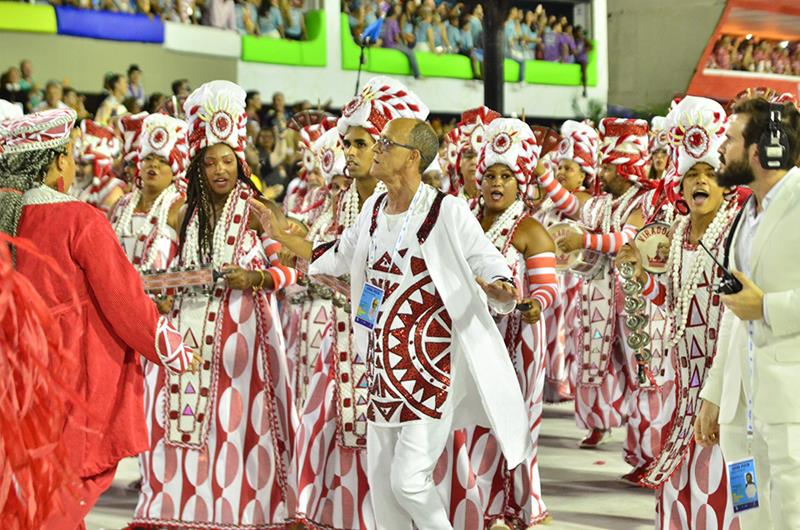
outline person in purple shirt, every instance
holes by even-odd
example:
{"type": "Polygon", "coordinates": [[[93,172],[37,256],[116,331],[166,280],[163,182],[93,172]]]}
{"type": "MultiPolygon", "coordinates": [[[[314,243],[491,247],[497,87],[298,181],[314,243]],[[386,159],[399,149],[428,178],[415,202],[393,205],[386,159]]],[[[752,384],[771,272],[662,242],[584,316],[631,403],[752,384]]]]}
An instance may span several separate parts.
{"type": "Polygon", "coordinates": [[[575,41],[572,34],[572,25],[567,25],[564,31],[560,34],[559,38],[561,54],[561,62],[564,63],[571,64],[575,63],[575,41]]]}
{"type": "Polygon", "coordinates": [[[558,62],[560,58],[559,41],[559,37],[554,28],[555,24],[552,26],[549,25],[545,27],[542,37],[543,60],[554,62],[558,62]]]}
{"type": "Polygon", "coordinates": [[[411,70],[415,78],[420,78],[419,68],[413,50],[407,46],[402,41],[399,20],[402,13],[402,8],[400,4],[395,4],[390,10],[384,21],[381,32],[381,42],[383,47],[398,50],[407,56],[411,70]]]}
{"type": "Polygon", "coordinates": [[[585,30],[580,26],[575,26],[575,62],[579,64],[581,71],[581,83],[583,87],[583,97],[587,97],[587,74],[588,54],[593,48],[592,42],[587,38],[585,30]]]}

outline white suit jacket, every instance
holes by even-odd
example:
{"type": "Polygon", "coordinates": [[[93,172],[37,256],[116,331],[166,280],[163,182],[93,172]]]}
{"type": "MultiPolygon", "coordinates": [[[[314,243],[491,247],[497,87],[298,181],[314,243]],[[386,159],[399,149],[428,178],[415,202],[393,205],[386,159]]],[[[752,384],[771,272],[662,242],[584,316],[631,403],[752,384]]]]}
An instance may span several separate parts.
{"type": "MultiPolygon", "coordinates": [[[[424,184],[419,185],[424,186],[428,204],[438,209],[438,215],[429,234],[420,247],[432,280],[452,321],[454,355],[452,363],[468,369],[456,371],[464,381],[453,381],[451,392],[456,393],[456,385],[467,393],[454,410],[454,428],[475,424],[492,427],[510,468],[514,468],[531,454],[532,448],[528,431],[528,416],[516,373],[502,338],[489,312],[486,296],[475,281],[476,275],[488,281],[500,276],[511,279],[511,272],[503,256],[486,237],[480,225],[463,200],[450,196],[433,200],[439,192],[424,184]]],[[[313,260],[309,267],[309,274],[351,275],[351,299],[355,305],[360,298],[365,281],[365,272],[371,239],[370,232],[376,202],[383,196],[376,194],[365,202],[356,224],[345,230],[339,240],[315,247],[313,260]]],[[[370,334],[362,327],[353,323],[355,347],[365,355],[370,334]]],[[[513,304],[497,309],[506,313],[513,309],[513,304]]]]}
{"type": "MultiPolygon", "coordinates": [[[[768,207],[752,241],[740,243],[751,245],[751,280],[767,294],[765,303],[769,326],[762,320],[753,322],[753,416],[766,423],[800,423],[800,168],[793,168],[784,176],[785,180],[768,207]]],[[[740,401],[740,388],[750,395],[750,375],[747,357],[748,343],[748,322],[741,320],[730,311],[725,311],[720,326],[717,353],[701,394],[702,398],[720,406],[720,423],[732,423],[740,401]]],[[[730,269],[738,270],[735,249],[738,242],[739,222],[729,254],[730,269]]]]}

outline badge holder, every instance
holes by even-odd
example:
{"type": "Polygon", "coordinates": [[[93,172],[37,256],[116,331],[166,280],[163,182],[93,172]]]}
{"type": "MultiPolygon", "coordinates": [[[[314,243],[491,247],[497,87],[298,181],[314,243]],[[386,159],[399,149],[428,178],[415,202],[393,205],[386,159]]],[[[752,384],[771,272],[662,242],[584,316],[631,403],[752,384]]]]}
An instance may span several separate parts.
{"type": "Polygon", "coordinates": [[[379,311],[384,297],[384,291],[378,287],[369,283],[365,283],[356,312],[355,318],[355,322],[370,331],[373,331],[376,325],[379,311]]]}
{"type": "Polygon", "coordinates": [[[731,497],[734,513],[738,513],[746,510],[755,509],[759,507],[758,493],[754,457],[744,459],[733,462],[727,464],[729,486],[730,486],[731,497]]]}

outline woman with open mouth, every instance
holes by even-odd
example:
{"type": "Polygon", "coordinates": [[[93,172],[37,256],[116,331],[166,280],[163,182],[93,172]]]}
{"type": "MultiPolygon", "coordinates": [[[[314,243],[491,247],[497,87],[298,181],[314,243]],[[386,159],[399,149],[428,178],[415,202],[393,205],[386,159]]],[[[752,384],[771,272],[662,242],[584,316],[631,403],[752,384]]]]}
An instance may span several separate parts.
{"type": "Polygon", "coordinates": [[[641,265],[642,257],[634,245],[626,245],[617,256],[617,264],[632,264],[645,288],[643,294],[655,303],[667,308],[674,319],[668,337],[668,349],[677,372],[674,394],[675,407],[668,429],[664,431],[661,450],[641,477],[641,483],[657,491],[656,527],[684,530],[707,528],[726,530],[740,526],[733,512],[722,452],[719,445],[705,448],[695,444],[693,420],[700,408],[700,393],[715,354],[724,307],[713,289],[720,276],[720,270],[703,246],[722,263],[726,238],[746,195],[721,188],[714,177],[721,164],[719,150],[724,141],[727,124],[726,114],[720,104],[710,99],[687,96],[668,115],[671,152],[665,175],[665,188],[668,199],[682,215],[674,225],[666,275],[657,278],[644,271],[641,265]]]}
{"type": "MultiPolygon", "coordinates": [[[[487,236],[505,257],[523,294],[523,299],[516,312],[495,319],[504,339],[521,385],[529,416],[529,425],[534,453],[512,472],[505,471],[505,462],[501,455],[496,455],[493,464],[477,475],[486,521],[495,528],[527,528],[550,519],[542,498],[536,450],[543,406],[546,347],[545,329],[542,314],[553,305],[559,295],[555,266],[555,244],[545,228],[529,214],[525,199],[541,149],[528,125],[519,120],[499,118],[488,124],[484,143],[478,161],[477,174],[481,195],[478,217],[487,236]]],[[[491,443],[473,443],[471,462],[482,462],[487,456],[479,453],[491,443]]],[[[487,429],[475,428],[472,434],[476,439],[493,436],[487,429]]]]}

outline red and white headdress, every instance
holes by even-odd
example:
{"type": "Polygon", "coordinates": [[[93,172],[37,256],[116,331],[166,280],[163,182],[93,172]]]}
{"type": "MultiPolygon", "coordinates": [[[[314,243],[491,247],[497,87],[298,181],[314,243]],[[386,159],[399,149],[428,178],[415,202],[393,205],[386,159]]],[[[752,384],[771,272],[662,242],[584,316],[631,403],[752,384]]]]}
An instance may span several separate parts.
{"type": "Polygon", "coordinates": [[[705,163],[711,166],[715,171],[719,169],[721,164],[719,149],[725,140],[728,121],[724,108],[716,101],[704,97],[687,96],[672,109],[667,118],[670,125],[669,135],[670,149],[669,161],[665,173],[665,186],[668,198],[674,203],[681,200],[680,184],[684,175],[694,166],[699,163],[705,163]]]}
{"type": "Polygon", "coordinates": [[[364,87],[358,96],[349,102],[344,108],[337,126],[340,134],[344,136],[350,127],[359,126],[365,128],[375,139],[379,136],[388,122],[397,118],[413,118],[425,120],[429,113],[429,109],[417,96],[397,80],[382,75],[371,79],[364,87]]]}
{"type": "Polygon", "coordinates": [[[38,150],[57,148],[69,144],[70,134],[76,119],[76,113],[71,109],[54,109],[7,119],[0,122],[0,156],[38,150]]]}
{"type": "Polygon", "coordinates": [[[301,167],[300,176],[305,179],[308,173],[313,171],[317,166],[318,158],[313,147],[316,141],[327,131],[336,128],[337,119],[333,117],[327,117],[318,123],[303,127],[299,132],[299,139],[298,146],[301,156],[301,167]]]}
{"type": "Polygon", "coordinates": [[[129,114],[121,117],[118,123],[118,127],[122,138],[122,150],[123,160],[128,163],[138,166],[138,151],[143,121],[150,114],[146,112],[142,112],[134,115],[129,114]]]}
{"type": "Polygon", "coordinates": [[[0,99],[0,122],[7,119],[18,118],[23,115],[23,110],[21,106],[2,99],[0,99]]]}
{"type": "Polygon", "coordinates": [[[667,118],[663,116],[656,116],[651,119],[650,136],[650,152],[651,154],[659,150],[667,150],[668,146],[668,131],[669,127],[667,118]]]}
{"type": "Polygon", "coordinates": [[[75,144],[75,158],[80,162],[93,164],[95,176],[101,176],[108,172],[113,164],[115,158],[121,153],[122,143],[110,126],[103,126],[91,120],[83,120],[80,127],[81,135],[75,144]]]}
{"type": "Polygon", "coordinates": [[[648,183],[645,172],[645,167],[649,159],[649,129],[647,121],[639,119],[605,118],[601,120],[599,131],[601,138],[601,164],[608,164],[616,166],[618,174],[630,181],[642,184],[648,183]]]}
{"type": "Polygon", "coordinates": [[[328,185],[334,177],[345,174],[346,160],[343,143],[338,131],[339,130],[331,129],[321,135],[314,143],[311,150],[315,153],[318,161],[318,168],[328,185]]]}
{"type": "Polygon", "coordinates": [[[151,114],[144,119],[141,131],[141,139],[139,144],[138,159],[140,164],[143,159],[152,154],[159,156],[166,160],[170,165],[174,179],[182,178],[188,166],[189,160],[189,149],[187,136],[188,130],[188,125],[185,121],[163,114],[151,114]]]}
{"type": "Polygon", "coordinates": [[[499,118],[492,121],[486,130],[486,134],[482,149],[479,155],[476,173],[476,177],[479,183],[485,173],[492,165],[501,164],[511,169],[516,177],[521,194],[527,195],[529,181],[538,162],[541,149],[530,127],[524,122],[517,119],[499,118]]]}
{"type": "Polygon", "coordinates": [[[490,123],[502,116],[499,113],[485,106],[473,108],[462,113],[461,120],[458,124],[460,143],[460,152],[469,147],[471,147],[476,153],[480,153],[484,145],[486,134],[486,129],[490,123]]]}
{"type": "Polygon", "coordinates": [[[591,181],[596,178],[598,167],[598,159],[600,140],[598,132],[589,124],[572,120],[567,120],[562,124],[561,131],[562,139],[559,145],[557,161],[568,160],[576,162],[589,178],[587,180],[591,181]]]}
{"type": "Polygon", "coordinates": [[[191,93],[184,104],[184,111],[189,127],[189,147],[190,157],[194,157],[201,149],[222,143],[231,147],[246,168],[245,149],[247,137],[245,103],[246,93],[241,87],[229,81],[215,80],[204,84],[191,93]]]}

